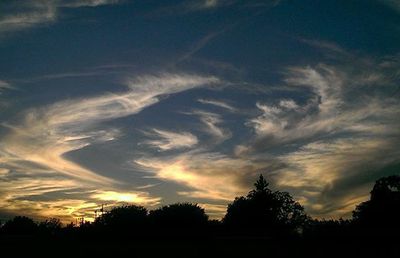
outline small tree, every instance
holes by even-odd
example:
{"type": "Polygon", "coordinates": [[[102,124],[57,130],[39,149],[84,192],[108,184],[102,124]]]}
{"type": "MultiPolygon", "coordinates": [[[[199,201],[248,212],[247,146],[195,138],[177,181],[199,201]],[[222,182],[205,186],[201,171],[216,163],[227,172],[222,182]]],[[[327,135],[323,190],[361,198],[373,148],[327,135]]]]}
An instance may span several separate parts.
{"type": "Polygon", "coordinates": [[[250,192],[250,194],[263,193],[271,192],[271,191],[268,187],[269,184],[267,182],[264,178],[262,174],[261,174],[256,182],[254,183],[255,189],[250,192]]]}
{"type": "Polygon", "coordinates": [[[400,176],[394,176],[384,177],[377,180],[371,192],[370,200],[364,202],[357,206],[353,213],[353,221],[364,226],[383,227],[400,227],[400,176]]]}
{"type": "Polygon", "coordinates": [[[227,212],[223,220],[226,225],[246,231],[258,234],[266,234],[279,231],[282,232],[292,232],[300,228],[308,218],[305,213],[303,208],[298,202],[294,201],[290,193],[277,191],[273,192],[268,188],[268,184],[262,175],[260,176],[254,185],[256,188],[249,192],[246,197],[238,197],[230,204],[228,206],[227,212]]]}

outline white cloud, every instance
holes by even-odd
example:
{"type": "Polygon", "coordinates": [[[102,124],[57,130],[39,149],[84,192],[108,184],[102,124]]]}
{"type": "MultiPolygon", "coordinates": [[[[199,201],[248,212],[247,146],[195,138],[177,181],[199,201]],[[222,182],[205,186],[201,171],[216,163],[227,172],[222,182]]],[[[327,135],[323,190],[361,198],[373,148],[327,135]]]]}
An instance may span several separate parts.
{"type": "MultiPolygon", "coordinates": [[[[121,133],[118,129],[105,127],[99,123],[136,114],[145,108],[159,102],[159,96],[177,93],[194,88],[218,82],[218,78],[179,74],[163,74],[159,76],[143,76],[127,81],[129,90],[122,92],[105,94],[96,96],[62,101],[40,108],[31,109],[26,111],[21,121],[12,125],[3,123],[10,131],[2,137],[0,147],[0,167],[2,172],[0,176],[8,178],[0,183],[0,187],[7,195],[0,204],[0,208],[9,210],[44,216],[49,215],[59,215],[56,209],[57,205],[64,205],[60,213],[68,214],[67,218],[92,214],[98,202],[106,200],[117,201],[131,198],[133,202],[146,204],[157,203],[159,199],[144,192],[123,192],[116,190],[123,183],[116,181],[112,178],[103,176],[67,158],[66,154],[83,148],[94,143],[109,141],[118,137],[121,133]],[[91,192],[95,187],[97,195],[89,196],[85,194],[80,194],[79,199],[59,201],[29,201],[30,196],[47,193],[58,190],[64,191],[79,188],[91,192]]],[[[187,145],[191,142],[181,143],[172,140],[170,133],[158,130],[160,134],[171,138],[171,143],[166,143],[165,148],[187,145]]]]}
{"type": "Polygon", "coordinates": [[[223,123],[223,121],[220,116],[220,115],[210,112],[208,112],[200,110],[195,110],[195,111],[185,114],[195,115],[199,117],[201,122],[202,122],[205,126],[203,130],[210,135],[213,136],[215,140],[219,143],[228,139],[232,136],[232,135],[229,129],[225,129],[218,126],[219,124],[223,123]]]}
{"type": "MultiPolygon", "coordinates": [[[[15,88],[11,86],[8,82],[1,80],[0,81],[0,95],[5,91],[7,90],[11,90],[15,88]]],[[[0,107],[7,105],[2,101],[2,99],[0,99],[0,107]]]]}
{"type": "Polygon", "coordinates": [[[279,159],[288,166],[279,173],[276,183],[281,188],[289,187],[291,190],[296,189],[297,197],[303,200],[303,203],[309,211],[315,215],[324,217],[329,216],[339,217],[348,215],[355,207],[359,202],[351,200],[358,200],[367,199],[368,195],[368,191],[371,187],[373,179],[379,177],[378,172],[386,166],[399,161],[399,151],[395,143],[388,139],[370,138],[365,137],[361,138],[348,138],[338,139],[331,141],[320,141],[309,143],[298,150],[279,157],[279,159]],[[354,182],[348,186],[344,183],[340,183],[341,180],[345,181],[354,182]],[[364,178],[370,179],[363,182],[364,178]],[[337,210],[339,206],[341,210],[337,210]]]}
{"type": "Polygon", "coordinates": [[[24,121],[18,126],[8,126],[12,132],[3,139],[4,151],[14,158],[36,163],[52,170],[90,182],[108,182],[112,181],[101,176],[71,161],[65,159],[64,154],[80,149],[95,142],[113,140],[118,134],[118,130],[112,129],[96,130],[96,125],[101,122],[135,114],[145,108],[158,102],[158,96],[167,94],[171,94],[212,83],[217,82],[215,77],[203,77],[191,75],[183,75],[165,74],[160,76],[144,76],[128,81],[130,91],[114,94],[107,94],[94,97],[62,101],[46,107],[27,111],[24,121]]]}
{"type": "Polygon", "coordinates": [[[218,4],[218,0],[205,0],[204,2],[204,6],[207,8],[209,8],[216,7],[218,4]]]}
{"type": "Polygon", "coordinates": [[[172,157],[161,158],[149,157],[144,157],[133,161],[137,164],[149,169],[151,173],[154,173],[156,177],[163,180],[172,181],[186,186],[192,188],[192,190],[179,192],[177,193],[191,198],[204,199],[227,202],[233,200],[233,198],[247,191],[244,185],[239,183],[241,178],[251,174],[258,173],[261,168],[261,164],[254,164],[249,160],[235,159],[219,153],[209,152],[201,152],[195,151],[182,154],[172,157]]]}
{"type": "Polygon", "coordinates": [[[299,39],[299,40],[304,43],[309,45],[320,49],[324,49],[332,52],[341,54],[346,55],[348,55],[348,53],[342,48],[336,44],[328,41],[314,40],[302,38],[299,39]]]}
{"type": "Polygon", "coordinates": [[[0,17],[0,33],[7,32],[17,31],[25,29],[39,25],[51,23],[55,21],[57,17],[57,12],[56,8],[53,4],[49,3],[47,4],[40,0],[37,4],[28,6],[31,7],[23,11],[11,14],[7,14],[0,17]]]}
{"type": "Polygon", "coordinates": [[[222,108],[223,108],[232,112],[236,112],[237,110],[236,108],[225,102],[219,100],[207,99],[198,99],[198,103],[199,102],[203,104],[207,104],[212,105],[222,108]]]}
{"type": "Polygon", "coordinates": [[[371,186],[385,167],[399,162],[399,152],[397,146],[400,139],[399,129],[400,105],[397,97],[392,94],[387,94],[386,90],[396,85],[397,77],[393,76],[393,64],[384,68],[377,68],[380,62],[365,58],[345,65],[329,66],[322,64],[312,67],[292,67],[287,71],[285,80],[286,84],[297,91],[302,90],[302,100],[296,103],[287,99],[273,100],[268,103],[257,102],[256,107],[262,112],[248,121],[247,125],[254,129],[255,137],[250,143],[236,146],[237,157],[261,157],[268,154],[269,147],[285,146],[289,151],[274,157],[286,165],[272,176],[279,188],[286,189],[295,195],[313,216],[324,217],[332,217],[349,216],[356,204],[366,199],[371,186]]]}
{"type": "Polygon", "coordinates": [[[336,110],[342,103],[341,97],[342,93],[342,88],[344,85],[345,75],[341,74],[336,70],[331,67],[324,65],[319,65],[316,69],[309,67],[294,67],[290,68],[287,78],[285,80],[289,85],[298,86],[302,86],[309,87],[313,92],[317,98],[318,103],[318,108],[322,116],[323,115],[331,115],[332,111],[336,110]]]}
{"type": "Polygon", "coordinates": [[[10,89],[12,88],[10,84],[8,82],[1,80],[0,81],[0,91],[4,89],[10,89]]]}
{"type": "Polygon", "coordinates": [[[254,127],[255,130],[258,135],[265,135],[269,134],[277,136],[281,134],[288,122],[284,119],[279,117],[279,115],[283,111],[278,107],[270,106],[260,103],[256,103],[257,108],[262,111],[262,115],[250,120],[249,124],[254,127]]]}
{"type": "Polygon", "coordinates": [[[187,4],[185,1],[183,6],[187,13],[188,12],[196,11],[213,10],[219,8],[227,7],[235,5],[240,6],[260,8],[267,7],[273,7],[279,4],[280,0],[275,0],[247,1],[249,2],[243,1],[243,2],[235,0],[194,0],[190,1],[187,1],[187,4]]]}
{"type": "Polygon", "coordinates": [[[82,7],[95,7],[105,5],[110,5],[117,4],[123,2],[120,0],[63,0],[65,1],[61,1],[58,3],[59,7],[77,8],[82,7]]]}
{"type": "Polygon", "coordinates": [[[162,74],[158,76],[139,76],[132,80],[128,80],[128,84],[130,88],[134,91],[138,91],[144,93],[149,93],[151,94],[155,92],[159,95],[166,94],[170,94],[179,92],[204,85],[211,84],[219,83],[221,81],[219,79],[213,76],[204,76],[185,74],[170,74],[162,74]]]}
{"type": "Polygon", "coordinates": [[[14,32],[39,26],[52,24],[57,21],[60,16],[60,8],[70,8],[93,7],[104,5],[108,5],[117,4],[121,2],[117,0],[73,0],[69,1],[59,0],[36,0],[34,1],[22,1],[10,4],[12,7],[9,13],[0,16],[0,33],[14,32]]]}
{"type": "Polygon", "coordinates": [[[156,148],[162,151],[177,149],[188,148],[192,147],[198,143],[197,137],[192,134],[188,132],[174,132],[156,129],[152,129],[151,132],[146,132],[146,135],[159,138],[161,139],[156,140],[148,140],[144,142],[146,144],[156,148]]]}
{"type": "Polygon", "coordinates": [[[196,0],[194,1],[190,1],[184,5],[185,8],[187,12],[196,11],[200,11],[209,9],[213,9],[219,7],[223,5],[228,5],[232,4],[232,1],[220,0],[196,0]]]}
{"type": "Polygon", "coordinates": [[[262,111],[261,115],[249,120],[247,125],[253,127],[261,142],[266,136],[271,141],[279,144],[301,140],[306,140],[313,136],[320,134],[333,134],[341,132],[366,133],[368,129],[383,132],[389,132],[393,127],[381,125],[394,123],[393,119],[399,112],[399,105],[395,99],[387,98],[383,99],[378,96],[368,96],[362,92],[355,93],[354,89],[359,91],[361,87],[368,84],[362,76],[347,74],[342,71],[326,65],[320,65],[315,68],[290,68],[285,81],[293,87],[301,87],[310,91],[311,95],[305,104],[300,105],[291,100],[281,99],[276,105],[272,104],[256,103],[257,108],[262,111]],[[349,94],[356,94],[351,102],[347,100],[349,94]]]}
{"type": "Polygon", "coordinates": [[[298,109],[299,107],[294,100],[288,99],[282,99],[284,100],[280,100],[279,105],[281,107],[285,109],[298,109]]]}

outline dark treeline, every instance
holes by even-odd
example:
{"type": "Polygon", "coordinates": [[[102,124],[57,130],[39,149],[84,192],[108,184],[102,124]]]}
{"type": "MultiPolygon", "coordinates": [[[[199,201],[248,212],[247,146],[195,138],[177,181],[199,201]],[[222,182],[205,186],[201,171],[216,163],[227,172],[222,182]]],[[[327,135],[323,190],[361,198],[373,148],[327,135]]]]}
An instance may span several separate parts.
{"type": "Polygon", "coordinates": [[[327,220],[316,220],[307,215],[301,205],[293,199],[289,193],[271,190],[262,175],[261,175],[250,192],[245,196],[238,197],[228,205],[226,214],[222,220],[210,220],[203,209],[195,203],[180,203],[168,205],[149,211],[144,207],[133,205],[117,206],[101,215],[92,223],[86,222],[76,225],[72,224],[63,226],[58,219],[50,219],[37,223],[28,217],[18,216],[4,223],[0,229],[1,250],[11,255],[17,253],[25,255],[34,253],[41,256],[54,254],[63,255],[86,256],[90,254],[109,256],[115,254],[124,255],[129,254],[133,257],[145,257],[173,252],[175,257],[203,257],[209,252],[215,252],[220,255],[241,256],[285,257],[289,256],[334,257],[345,255],[376,257],[400,257],[400,180],[400,176],[389,176],[376,181],[369,200],[358,205],[354,211],[351,219],[327,220]],[[70,250],[59,254],[59,249],[70,250]],[[26,248],[18,249],[18,245],[26,248]]]}

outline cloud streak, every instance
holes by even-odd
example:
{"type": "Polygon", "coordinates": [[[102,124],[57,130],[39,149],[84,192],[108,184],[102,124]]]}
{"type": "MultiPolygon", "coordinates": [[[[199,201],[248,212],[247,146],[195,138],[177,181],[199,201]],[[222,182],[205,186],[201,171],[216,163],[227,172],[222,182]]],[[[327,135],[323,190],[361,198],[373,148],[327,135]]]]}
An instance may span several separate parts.
{"type": "Polygon", "coordinates": [[[262,114],[249,120],[247,125],[253,128],[257,138],[256,142],[263,142],[265,146],[274,146],[278,144],[302,141],[324,134],[333,135],[346,132],[363,134],[368,130],[385,131],[390,132],[392,127],[388,126],[382,126],[393,122],[392,118],[398,113],[398,105],[395,99],[374,97],[358,94],[358,97],[351,102],[347,100],[348,94],[356,94],[361,84],[367,84],[363,81],[359,82],[358,78],[326,65],[320,65],[315,68],[308,67],[302,68],[290,68],[285,80],[291,87],[300,87],[311,94],[304,104],[298,104],[294,100],[282,99],[274,104],[270,104],[258,102],[256,106],[262,114]],[[382,114],[378,119],[375,114],[382,114]]]}
{"type": "Polygon", "coordinates": [[[193,111],[185,114],[198,116],[200,120],[203,124],[204,125],[203,130],[205,132],[213,137],[215,142],[220,143],[228,139],[232,136],[232,134],[230,130],[226,128],[223,128],[219,126],[223,121],[220,115],[215,113],[205,111],[201,110],[195,110],[193,111]]]}
{"type": "Polygon", "coordinates": [[[286,170],[278,175],[276,183],[281,187],[292,189],[298,189],[294,191],[301,197],[303,203],[314,216],[323,217],[329,217],[348,216],[360,200],[367,199],[369,190],[375,178],[379,178],[379,171],[391,164],[399,162],[398,157],[400,153],[393,142],[399,139],[360,138],[350,139],[339,139],[331,141],[319,141],[310,143],[304,146],[299,150],[280,157],[281,161],[287,165],[286,170]],[[355,182],[349,185],[349,189],[340,185],[346,184],[350,179],[355,182]]]}
{"type": "Polygon", "coordinates": [[[29,4],[24,11],[19,11],[11,14],[7,14],[0,17],[0,33],[19,31],[40,25],[47,24],[54,22],[57,18],[57,9],[55,5],[51,2],[48,3],[44,1],[39,1],[34,4],[29,4]]]}
{"type": "Polygon", "coordinates": [[[113,129],[105,130],[94,129],[98,123],[135,114],[145,108],[158,102],[161,95],[176,93],[219,81],[214,77],[204,77],[188,75],[180,75],[166,74],[159,76],[143,76],[128,81],[129,91],[116,94],[108,94],[95,97],[63,101],[51,105],[41,109],[28,110],[21,126],[8,126],[12,132],[3,139],[5,152],[10,156],[36,163],[67,175],[76,177],[86,181],[107,182],[108,180],[64,158],[64,154],[81,149],[93,143],[113,140],[118,134],[118,130],[113,129]]]}
{"type": "Polygon", "coordinates": [[[216,106],[227,110],[232,112],[236,112],[237,110],[236,108],[229,104],[225,102],[219,100],[207,99],[198,99],[198,103],[199,102],[203,104],[216,106]]]}
{"type": "Polygon", "coordinates": [[[181,191],[177,194],[192,198],[227,202],[232,200],[236,196],[246,191],[246,186],[239,183],[244,175],[255,174],[261,169],[259,164],[255,165],[249,160],[234,159],[220,153],[203,151],[203,152],[194,151],[181,154],[177,156],[172,156],[163,158],[151,157],[145,157],[135,160],[134,163],[148,169],[150,173],[154,173],[157,178],[163,180],[176,182],[192,189],[189,191],[181,191]]]}
{"type": "Polygon", "coordinates": [[[174,149],[178,149],[189,148],[195,146],[198,142],[197,137],[192,134],[188,132],[174,132],[157,129],[152,129],[151,132],[147,132],[145,133],[147,136],[159,138],[158,140],[148,140],[144,142],[144,143],[157,149],[161,151],[165,151],[174,149]]]}
{"type": "Polygon", "coordinates": [[[0,81],[0,96],[2,92],[6,90],[14,89],[8,82],[1,80],[0,81]]]}
{"type": "Polygon", "coordinates": [[[355,205],[366,198],[373,181],[380,177],[379,173],[386,167],[400,162],[396,145],[400,142],[399,126],[400,106],[395,96],[383,94],[385,87],[391,87],[396,80],[391,69],[375,70],[376,76],[369,77],[368,66],[379,67],[379,62],[363,59],[352,62],[352,67],[338,65],[334,66],[320,64],[315,67],[290,67],[285,74],[284,82],[290,87],[303,90],[307,99],[300,101],[285,98],[263,102],[259,101],[256,106],[260,114],[250,119],[246,124],[254,130],[255,135],[252,143],[236,146],[236,154],[240,157],[261,157],[278,148],[287,150],[282,154],[275,154],[275,159],[285,165],[270,176],[276,185],[293,193],[306,207],[310,214],[320,217],[331,217],[348,216],[355,205]]]}
{"type": "Polygon", "coordinates": [[[105,5],[119,4],[122,1],[115,0],[74,0],[70,1],[58,0],[38,0],[36,1],[23,1],[15,3],[6,4],[5,7],[8,7],[9,12],[6,14],[0,15],[0,33],[4,33],[15,32],[35,27],[52,24],[58,20],[60,16],[60,9],[65,8],[71,8],[94,7],[105,5]]]}
{"type": "MultiPolygon", "coordinates": [[[[117,190],[112,190],[122,183],[117,181],[110,177],[103,176],[67,158],[67,154],[81,149],[93,144],[111,141],[118,137],[122,133],[116,128],[103,125],[108,121],[136,114],[146,108],[159,102],[161,97],[195,88],[218,83],[218,79],[214,77],[180,74],[160,74],[162,75],[141,76],[127,80],[128,90],[123,92],[104,94],[92,97],[67,100],[62,101],[40,108],[31,109],[24,112],[23,117],[20,122],[11,124],[2,123],[10,132],[1,138],[0,153],[1,166],[4,176],[16,175],[28,177],[27,182],[36,183],[30,179],[44,177],[38,180],[43,183],[50,178],[58,177],[57,186],[71,187],[71,182],[84,189],[108,189],[107,192],[92,196],[92,203],[103,200],[107,197],[124,199],[124,196],[129,196],[138,201],[153,202],[157,200],[142,193],[130,195],[119,194],[117,190]]],[[[35,193],[25,187],[21,189],[21,181],[12,179],[10,184],[5,185],[3,189],[9,193],[19,194],[25,196],[35,193]],[[18,188],[13,188],[14,184],[18,188]]],[[[166,136],[171,136],[162,131],[157,131],[166,136]]]]}

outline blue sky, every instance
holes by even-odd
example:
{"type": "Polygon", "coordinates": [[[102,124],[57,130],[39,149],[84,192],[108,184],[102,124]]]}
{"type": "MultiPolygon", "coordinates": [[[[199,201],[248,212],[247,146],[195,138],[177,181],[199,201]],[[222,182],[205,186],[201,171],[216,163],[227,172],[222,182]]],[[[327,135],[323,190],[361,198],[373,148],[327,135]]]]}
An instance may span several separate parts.
{"type": "Polygon", "coordinates": [[[6,218],[16,214],[24,214],[37,218],[58,217],[67,222],[83,216],[90,219],[101,204],[114,205],[129,203],[143,205],[150,209],[169,203],[186,201],[200,203],[211,217],[220,218],[225,212],[227,204],[237,196],[248,193],[260,172],[266,177],[272,189],[288,191],[304,206],[310,215],[320,218],[349,217],[356,204],[367,199],[373,182],[381,176],[399,173],[400,161],[400,87],[400,4],[394,0],[338,1],[288,1],[190,0],[186,1],[120,0],[55,0],[15,1],[8,0],[0,2],[0,218],[6,218]]]}

